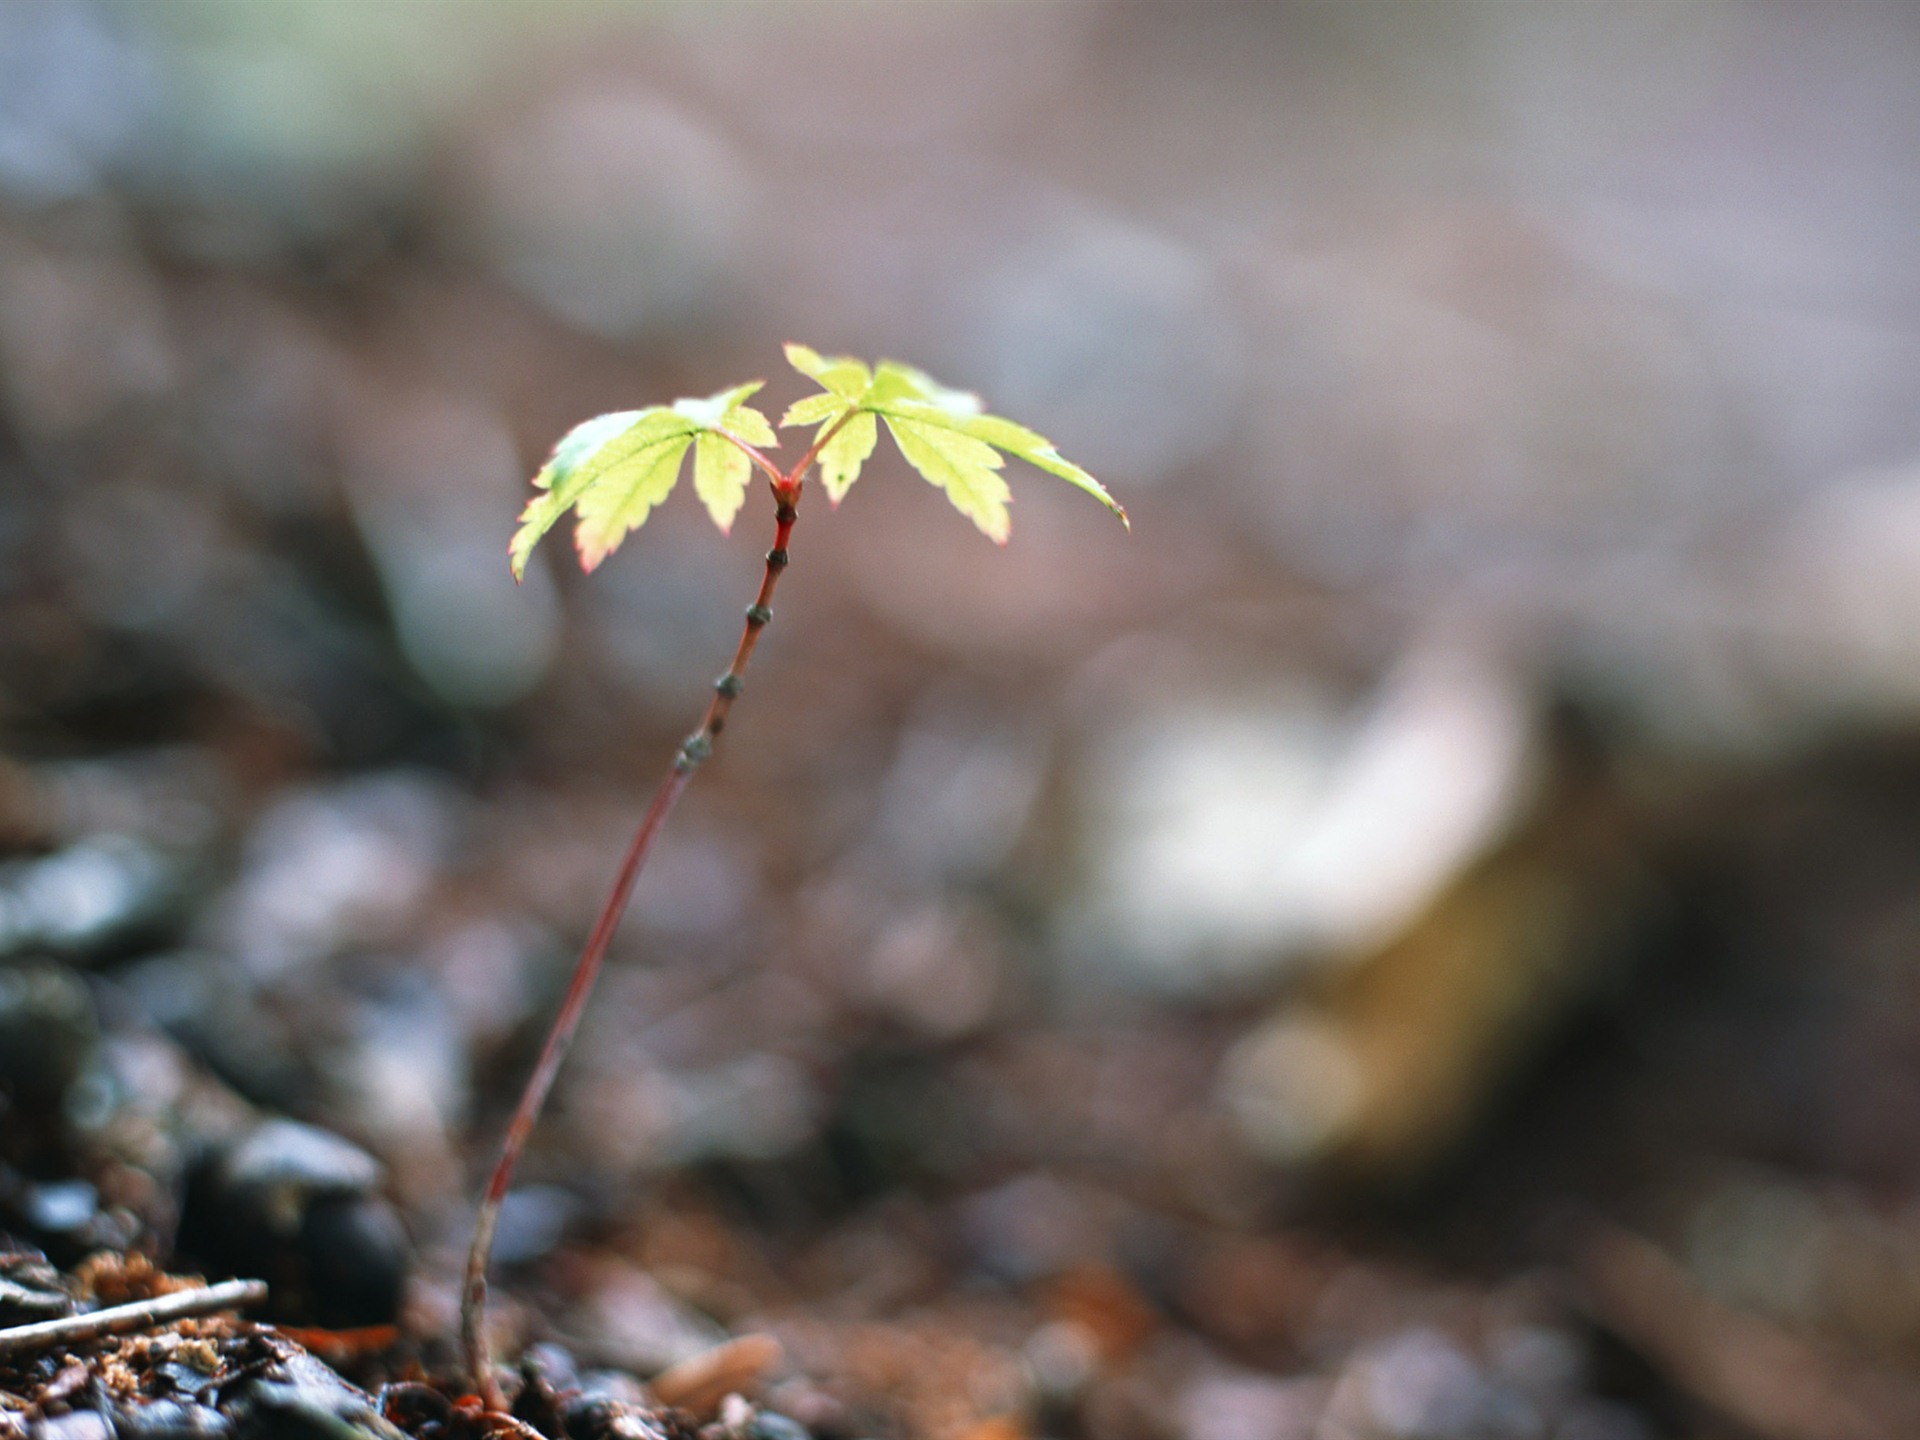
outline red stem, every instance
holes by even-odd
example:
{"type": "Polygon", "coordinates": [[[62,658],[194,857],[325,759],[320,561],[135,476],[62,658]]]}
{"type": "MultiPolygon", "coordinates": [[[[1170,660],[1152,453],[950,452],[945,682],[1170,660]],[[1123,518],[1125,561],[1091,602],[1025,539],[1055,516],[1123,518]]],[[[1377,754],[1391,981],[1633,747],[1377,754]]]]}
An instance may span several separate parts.
{"type": "MultiPolygon", "coordinates": [[[[799,479],[803,477],[825,447],[857,413],[862,413],[856,408],[850,407],[829,427],[822,429],[791,471],[794,492],[797,497],[799,479]]],[[[781,482],[775,481],[776,494],[781,490],[781,482]]]]}
{"type": "Polygon", "coordinates": [[[485,1321],[488,1264],[499,1213],[517,1161],[537,1121],[571,1042],[635,883],[663,824],[724,726],[761,632],[770,619],[770,601],[785,566],[804,472],[825,442],[823,437],[789,474],[782,475],[751,447],[735,440],[763,469],[771,472],[777,505],[775,538],[754,604],[747,611],[742,633],[728,671],[717,682],[699,728],[684,741],[627,848],[612,886],[575,967],[558,1012],[513,1115],[477,1214],[465,1271],[461,1312],[462,1337],[468,1369],[488,1410],[501,1413],[507,1406],[495,1375],[485,1321]]]}
{"type": "MultiPolygon", "coordinates": [[[[777,491],[785,485],[787,477],[778,469],[768,457],[755,446],[725,429],[716,429],[713,433],[732,444],[744,454],[768,479],[777,491]]],[[[795,473],[805,473],[801,470],[795,473]]]]}

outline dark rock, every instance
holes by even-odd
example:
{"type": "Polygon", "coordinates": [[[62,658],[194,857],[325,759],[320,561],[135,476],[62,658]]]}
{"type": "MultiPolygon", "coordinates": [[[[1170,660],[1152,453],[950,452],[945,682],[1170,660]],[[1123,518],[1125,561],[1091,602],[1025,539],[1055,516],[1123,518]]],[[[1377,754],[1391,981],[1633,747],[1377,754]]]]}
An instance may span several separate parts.
{"type": "Polygon", "coordinates": [[[30,1425],[27,1432],[29,1440],[115,1440],[113,1426],[102,1414],[88,1410],[77,1410],[58,1416],[39,1419],[30,1425]]]}
{"type": "Polygon", "coordinates": [[[763,1410],[756,1413],[746,1428],[747,1440],[811,1440],[810,1433],[795,1420],[776,1412],[763,1410]]]}
{"type": "Polygon", "coordinates": [[[272,1120],[203,1158],[190,1173],[179,1229],[178,1246],[215,1271],[264,1277],[271,1287],[270,1318],[289,1322],[345,1327],[390,1323],[395,1317],[410,1264],[410,1247],[396,1211],[377,1192],[382,1170],[372,1156],[328,1131],[286,1120],[272,1120]]]}
{"type": "Polygon", "coordinates": [[[448,1424],[453,1413],[452,1403],[444,1392],[432,1386],[417,1382],[395,1382],[384,1386],[379,1393],[379,1409],[384,1418],[407,1433],[416,1435],[437,1433],[448,1424]]]}
{"type": "Polygon", "coordinates": [[[314,1313],[321,1324],[344,1326],[388,1323],[397,1316],[411,1262],[411,1245],[397,1211],[382,1196],[317,1196],[308,1211],[300,1234],[300,1248],[309,1259],[314,1313]]]}
{"type": "Polygon", "coordinates": [[[23,960],[0,964],[0,1086],[28,1103],[57,1100],[86,1069],[99,1044],[99,1026],[91,996],[82,978],[62,965],[48,960],[23,960]]]}
{"type": "Polygon", "coordinates": [[[578,1397],[566,1407],[564,1418],[566,1440],[673,1440],[673,1433],[662,1424],[659,1417],[635,1405],[604,1395],[585,1394],[578,1397]]]}
{"type": "Polygon", "coordinates": [[[93,1185],[81,1180],[37,1183],[27,1188],[20,1205],[23,1215],[33,1227],[43,1232],[65,1234],[78,1231],[96,1216],[98,1205],[98,1194],[93,1185]]]}
{"type": "Polygon", "coordinates": [[[371,1396],[345,1381],[322,1362],[303,1352],[294,1352],[234,1387],[222,1409],[231,1420],[234,1440],[404,1440],[403,1432],[383,1417],[371,1396]]]}
{"type": "Polygon", "coordinates": [[[73,1313],[75,1308],[72,1297],[61,1284],[58,1271],[35,1251],[10,1251],[0,1254],[0,1326],[11,1326],[62,1317],[73,1313]]]}
{"type": "Polygon", "coordinates": [[[144,1016],[253,1103],[272,1109],[294,1109],[310,1100],[316,1085],[311,1067],[294,1028],[296,1017],[269,1000],[230,956],[185,949],[144,958],[119,976],[135,1005],[144,1016]]]}
{"type": "Polygon", "coordinates": [[[512,1414],[546,1435],[564,1434],[567,1407],[580,1397],[580,1380],[571,1355],[559,1346],[549,1343],[533,1345],[522,1357],[520,1368],[523,1383],[512,1404],[512,1414]]]}
{"type": "Polygon", "coordinates": [[[129,947],[160,937],[177,914],[191,887],[190,866],[154,846],[124,835],[101,835],[88,838],[41,858],[0,866],[0,954],[14,954],[33,948],[84,961],[128,952],[129,947]]]}
{"type": "Polygon", "coordinates": [[[221,1165],[223,1182],[232,1200],[259,1214],[283,1216],[290,1227],[292,1218],[307,1197],[318,1194],[363,1194],[372,1192],[382,1179],[380,1163],[359,1147],[321,1128],[283,1119],[264,1122],[230,1148],[221,1165]]]}
{"type": "Polygon", "coordinates": [[[233,1424],[226,1416],[207,1406],[179,1399],[163,1399],[140,1405],[123,1407],[116,1413],[114,1427],[118,1440],[197,1440],[201,1437],[226,1437],[233,1433],[233,1424]]]}

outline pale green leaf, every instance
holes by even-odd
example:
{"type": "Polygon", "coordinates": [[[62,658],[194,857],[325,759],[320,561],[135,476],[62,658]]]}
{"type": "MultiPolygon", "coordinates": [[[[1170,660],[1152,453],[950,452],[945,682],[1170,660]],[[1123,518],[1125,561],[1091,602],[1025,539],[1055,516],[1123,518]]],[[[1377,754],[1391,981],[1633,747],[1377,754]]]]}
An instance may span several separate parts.
{"type": "Polygon", "coordinates": [[[826,390],[850,402],[859,402],[872,384],[872,374],[864,363],[851,357],[824,358],[807,346],[789,342],[784,348],[786,357],[793,368],[822,386],[826,390]]]}
{"type": "Polygon", "coordinates": [[[520,523],[511,540],[509,548],[510,565],[516,580],[523,578],[526,566],[537,543],[566,512],[569,507],[569,500],[559,492],[551,489],[536,496],[524,509],[519,518],[520,523]]]}
{"type": "Polygon", "coordinates": [[[638,411],[615,412],[584,421],[564,435],[532,483],[547,493],[536,497],[524,510],[508,551],[515,578],[521,577],[536,542],[590,489],[652,446],[688,430],[688,422],[665,406],[638,411]]]}
{"type": "Polygon", "coordinates": [[[778,444],[778,434],[765,414],[750,406],[736,405],[728,410],[723,417],[721,429],[734,436],[756,446],[778,444]]]}
{"type": "Polygon", "coordinates": [[[877,429],[872,412],[860,412],[852,415],[826,443],[818,457],[822,482],[832,504],[837,506],[858,477],[862,467],[875,448],[877,440],[877,429]]]}
{"type": "Polygon", "coordinates": [[[877,365],[867,401],[876,409],[883,409],[894,403],[902,402],[928,405],[954,416],[980,415],[984,406],[977,395],[945,386],[922,371],[898,361],[884,360],[877,365]]]}
{"type": "Polygon", "coordinates": [[[1005,544],[1010,534],[1009,489],[998,471],[1003,463],[1000,454],[986,443],[917,417],[885,414],[886,425],[903,455],[926,480],[943,490],[952,504],[996,543],[1005,544]]]}
{"type": "Polygon", "coordinates": [[[956,417],[951,421],[962,433],[996,446],[1040,469],[1065,480],[1099,500],[1128,525],[1128,519],[1124,510],[1092,475],[1060,454],[1050,441],[1028,428],[998,416],[981,414],[969,417],[956,417]]]}
{"type": "Polygon", "coordinates": [[[764,386],[764,381],[754,381],[702,398],[685,398],[675,401],[671,408],[674,413],[690,421],[701,431],[726,431],[753,444],[774,444],[777,437],[766,416],[743,402],[764,386]]]}
{"type": "Polygon", "coordinates": [[[583,569],[591,572],[634,530],[642,526],[653,508],[667,498],[677,481],[684,457],[695,436],[691,430],[661,441],[632,456],[618,470],[604,476],[582,494],[577,503],[576,545],[583,569]]]}
{"type": "MultiPolygon", "coordinates": [[[[937,452],[947,469],[937,481],[985,531],[1004,539],[1004,483],[995,478],[991,486],[980,481],[979,472],[996,470],[965,444],[936,444],[936,435],[957,436],[1010,454],[1087,492],[1127,524],[1126,513],[1091,474],[1062,456],[1046,437],[1012,421],[986,413],[978,396],[943,385],[916,367],[885,359],[872,368],[850,357],[824,358],[804,345],[788,345],[787,354],[794,367],[823,386],[824,394],[807,397],[787,409],[782,425],[815,424],[831,428],[848,409],[906,423],[917,438],[921,456],[937,452]],[[964,483],[948,484],[953,475],[971,477],[964,483]]],[[[858,474],[858,464],[831,464],[827,451],[844,448],[846,457],[864,463],[872,445],[854,451],[855,421],[849,421],[820,456],[825,487],[837,499],[858,474]]]]}
{"type": "Polygon", "coordinates": [[[779,423],[782,428],[803,425],[812,425],[834,418],[848,408],[848,402],[832,392],[823,392],[805,398],[791,405],[783,415],[779,423]]]}
{"type": "Polygon", "coordinates": [[[696,493],[721,531],[729,534],[732,523],[744,501],[751,475],[751,463],[747,455],[727,440],[714,433],[700,433],[695,440],[694,484],[696,493]]]}
{"type": "Polygon", "coordinates": [[[690,431],[690,422],[667,407],[650,407],[646,410],[609,413],[581,423],[564,435],[533,482],[537,486],[575,498],[598,479],[653,443],[690,431]]]}
{"type": "Polygon", "coordinates": [[[764,382],[750,382],[707,397],[676,400],[672,405],[603,415],[581,423],[563,437],[532,483],[544,492],[526,506],[508,552],[515,577],[522,576],[536,543],[571,509],[578,513],[576,542],[584,567],[592,569],[626,537],[672,489],[687,449],[700,437],[695,487],[718,525],[727,530],[743,499],[752,461],[727,436],[750,445],[776,443],[776,433],[765,415],[745,402],[764,382]]]}
{"type": "Polygon", "coordinates": [[[706,397],[683,397],[673,402],[670,408],[673,413],[691,422],[695,428],[706,430],[720,428],[726,415],[763,386],[764,382],[748,382],[706,397]]]}

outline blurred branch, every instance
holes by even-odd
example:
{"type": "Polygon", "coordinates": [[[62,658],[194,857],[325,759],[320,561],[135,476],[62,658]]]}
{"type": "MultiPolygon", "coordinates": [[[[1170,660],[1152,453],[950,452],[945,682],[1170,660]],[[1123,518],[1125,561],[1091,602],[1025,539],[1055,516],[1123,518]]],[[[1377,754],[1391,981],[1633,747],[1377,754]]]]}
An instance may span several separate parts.
{"type": "Polygon", "coordinates": [[[1733,1308],[1702,1293],[1681,1266],[1655,1245],[1622,1229],[1602,1225],[1589,1237],[1580,1265],[1597,1318],[1657,1361],[1682,1388],[1712,1409],[1772,1440],[1902,1440],[1920,1433],[1920,1387],[1905,1379],[1842,1359],[1756,1315],[1733,1308]]]}
{"type": "Polygon", "coordinates": [[[257,1305],[265,1301],[268,1291],[265,1283],[258,1280],[233,1280],[207,1287],[184,1290],[82,1314],[0,1330],[0,1357],[19,1355],[106,1336],[157,1327],[176,1320],[257,1305]]]}

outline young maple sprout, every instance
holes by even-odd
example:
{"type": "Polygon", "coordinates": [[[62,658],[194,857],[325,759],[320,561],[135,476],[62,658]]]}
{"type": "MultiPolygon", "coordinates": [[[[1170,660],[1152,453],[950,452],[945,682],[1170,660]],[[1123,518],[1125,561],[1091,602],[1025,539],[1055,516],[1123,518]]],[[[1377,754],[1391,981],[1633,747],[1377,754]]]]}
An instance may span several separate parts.
{"type": "Polygon", "coordinates": [[[1127,524],[1126,512],[1089,473],[1062,457],[1048,440],[1019,424],[984,412],[976,396],[944,387],[913,367],[886,360],[873,367],[848,357],[825,358],[803,345],[787,345],[789,364],[822,388],[788,408],[780,425],[816,427],[812,443],[784,472],[759,447],[776,444],[775,430],[764,415],[747,403],[762,382],[746,383],[708,397],[595,417],[564,435],[533,483],[542,492],[527,505],[508,551],[514,575],[521,578],[536,543],[571,510],[576,516],[576,544],[584,570],[594,570],[672,491],[691,447],[696,494],[725,533],[744,503],[754,468],[767,478],[776,504],[774,540],[731,663],[718,680],[699,726],[683,742],[628,847],[516,1109],[475,1219],[462,1296],[462,1333],[468,1371],[489,1411],[505,1409],[485,1328],[486,1272],[499,1211],[516,1163],[546,1098],[638,875],[665,819],[725,725],[784,568],[806,473],[816,462],[830,502],[838,506],[874,449],[882,423],[907,461],[994,542],[1005,545],[1011,531],[1002,450],[1087,492],[1127,524]]]}

